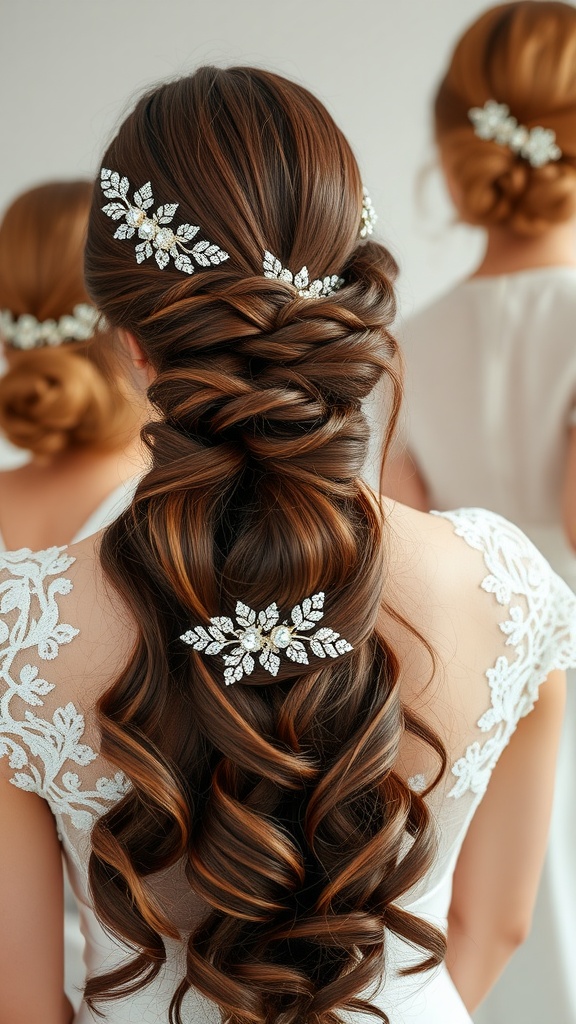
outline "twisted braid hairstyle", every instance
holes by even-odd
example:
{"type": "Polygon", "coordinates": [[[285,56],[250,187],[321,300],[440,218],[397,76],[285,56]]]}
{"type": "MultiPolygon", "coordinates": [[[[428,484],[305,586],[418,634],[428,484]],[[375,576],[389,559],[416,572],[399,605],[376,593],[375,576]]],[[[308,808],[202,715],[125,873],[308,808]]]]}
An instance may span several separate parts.
{"type": "Polygon", "coordinates": [[[576,215],[576,8],[571,4],[549,0],[522,0],[497,6],[483,13],[466,31],[457,44],[434,101],[436,141],[463,220],[481,226],[502,225],[521,235],[534,236],[576,215]],[[469,108],[481,106],[491,98],[508,105],[513,116],[527,128],[542,126],[554,130],[563,157],[542,167],[533,167],[508,147],[477,138],[468,117],[469,108]]]}
{"type": "Polygon", "coordinates": [[[385,534],[380,506],[360,478],[370,434],[361,403],[385,373],[391,380],[393,425],[401,388],[392,368],[395,264],[383,246],[359,240],[362,188],[357,165],[345,139],[323,106],[303,88],[263,70],[206,68],[145,95],[122,126],[103,161],[137,185],[150,180],[159,202],[179,200],[179,214],[230,254],[226,263],[186,277],[174,265],[136,264],[133,242],[115,240],[96,196],[91,215],[86,257],[88,288],[112,325],[132,331],[157,373],[148,394],[159,416],[144,429],[153,464],[128,511],[105,532],[101,556],[104,570],[138,622],[138,643],[130,662],[98,706],[104,756],[129,776],[132,789],[94,828],[89,882],[101,921],[136,949],[131,963],[89,980],[85,995],[90,1004],[135,991],[155,977],[165,958],[164,938],[180,935],[145,883],[146,877],[183,861],[191,893],[205,901],[205,914],[187,941],[186,971],[171,1003],[170,1020],[181,1024],[183,997],[192,985],[218,1005],[228,1024],[337,1024],[340,1011],[370,1007],[358,994],[383,974],[387,928],[423,949],[423,969],[443,958],[444,938],[431,925],[402,910],[396,902],[429,867],[435,844],[426,806],[395,771],[399,744],[407,729],[442,752],[439,742],[400,704],[397,658],[377,626],[385,567],[385,534]],[[284,663],[275,681],[261,669],[225,689],[220,658],[205,658],[176,639],[189,624],[232,612],[239,598],[255,608],[276,601],[283,611],[321,588],[327,592],[326,621],[352,642],[354,651],[328,664],[315,656],[307,666],[284,663]],[[346,283],[335,295],[317,300],[300,297],[293,285],[261,275],[265,248],[294,270],[306,263],[312,276],[341,274],[346,283]]]}

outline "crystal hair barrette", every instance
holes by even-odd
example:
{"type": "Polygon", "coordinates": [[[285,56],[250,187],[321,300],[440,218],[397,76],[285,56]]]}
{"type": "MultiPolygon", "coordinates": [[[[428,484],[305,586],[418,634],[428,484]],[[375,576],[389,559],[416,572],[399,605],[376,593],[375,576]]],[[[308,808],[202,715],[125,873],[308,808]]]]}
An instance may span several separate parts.
{"type": "Polygon", "coordinates": [[[15,349],[28,350],[48,346],[54,347],[66,342],[85,341],[93,336],[100,317],[99,311],[87,304],[78,304],[74,306],[73,313],[61,316],[58,321],[51,319],[40,321],[32,314],[23,314],[15,318],[10,310],[0,310],[0,336],[4,342],[15,349]]]}
{"type": "MultiPolygon", "coordinates": [[[[345,280],[337,275],[327,276],[321,279],[310,280],[308,268],[304,266],[296,274],[284,267],[279,259],[266,249],[264,253],[263,266],[263,274],[266,278],[280,280],[292,285],[301,297],[310,298],[322,298],[331,296],[345,284],[345,280]]],[[[367,190],[363,187],[363,194],[359,237],[364,238],[372,234],[378,218],[367,190]]]]}
{"type": "Polygon", "coordinates": [[[256,612],[240,601],[236,604],[236,624],[228,617],[212,617],[207,628],[198,625],[181,635],[180,639],[206,655],[217,655],[229,646],[232,650],[223,654],[225,684],[230,685],[253,673],[255,666],[254,655],[258,654],[258,663],[273,676],[277,675],[283,654],[294,663],[308,665],[309,661],[305,644],[309,644],[311,651],[319,658],[336,658],[352,650],[352,646],[338,633],[328,627],[321,627],[310,636],[304,635],[316,627],[316,623],[323,618],[324,592],[319,592],[294,607],[290,613],[291,623],[286,620],[279,622],[280,614],[275,602],[262,611],[256,612]]]}
{"type": "Polygon", "coordinates": [[[190,248],[185,244],[193,240],[200,230],[200,226],[183,223],[174,230],[170,226],[180,203],[165,204],[157,208],[156,212],[150,215],[146,212],[154,205],[151,183],[147,182],[133,193],[133,202],[128,201],[128,193],[131,187],[128,178],[103,167],[101,171],[101,187],[106,198],[117,201],[106,204],[102,209],[107,216],[116,221],[123,219],[123,223],[118,226],[113,237],[117,239],[130,239],[137,233],[140,242],[135,245],[136,261],[140,263],[154,255],[158,267],[163,270],[172,258],[176,269],[191,275],[195,269],[192,261],[202,268],[221,263],[229,258],[228,253],[206,240],[198,241],[190,248]]]}
{"type": "Polygon", "coordinates": [[[283,267],[279,259],[270,252],[265,250],[263,261],[263,275],[267,278],[280,280],[292,285],[301,297],[310,298],[320,298],[332,296],[344,283],[344,279],[334,275],[310,281],[307,266],[302,267],[298,273],[294,274],[288,269],[283,267]]]}
{"type": "Polygon", "coordinates": [[[538,168],[561,158],[562,151],[555,141],[556,137],[554,130],[538,126],[531,129],[518,124],[517,119],[510,115],[509,107],[492,99],[487,101],[482,108],[474,107],[467,112],[477,138],[493,141],[508,148],[529,162],[532,167],[538,168]]]}
{"type": "Polygon", "coordinates": [[[363,195],[361,217],[361,222],[359,232],[360,238],[364,238],[372,234],[378,217],[375,210],[367,190],[363,187],[363,195]]]}

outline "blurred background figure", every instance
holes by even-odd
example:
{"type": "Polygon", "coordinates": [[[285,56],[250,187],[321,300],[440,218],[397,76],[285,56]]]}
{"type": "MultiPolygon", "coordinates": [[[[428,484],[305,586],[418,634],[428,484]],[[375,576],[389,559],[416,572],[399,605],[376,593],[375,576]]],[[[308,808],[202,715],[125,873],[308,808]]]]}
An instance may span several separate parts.
{"type": "MultiPolygon", "coordinates": [[[[131,385],[128,362],[116,351],[114,334],[98,328],[99,315],[89,302],[83,282],[83,251],[93,185],[86,181],[47,183],[24,193],[10,205],[0,225],[0,338],[3,344],[6,373],[0,380],[0,429],[12,446],[23,451],[24,466],[0,472],[0,550],[37,549],[79,541],[110,523],[129,503],[144,465],[138,432],[145,410],[131,385]]],[[[82,943],[73,899],[68,892],[66,916],[66,959],[67,991],[73,1003],[78,1003],[78,987],[83,984],[82,943]]]]}
{"type": "Polygon", "coordinates": [[[8,370],[0,380],[0,429],[11,444],[30,453],[26,465],[0,474],[0,543],[5,550],[27,546],[35,549],[74,542],[102,528],[130,502],[137,478],[144,466],[138,431],[144,415],[142,405],[131,386],[128,364],[116,348],[114,336],[98,327],[98,315],[88,300],[83,281],[83,250],[92,185],[85,181],[44,184],[23,194],[9,207],[0,226],[0,333],[8,370]]]}
{"type": "MultiPolygon", "coordinates": [[[[382,490],[416,507],[441,509],[479,505],[493,509],[521,525],[564,578],[576,589],[576,401],[576,8],[567,3],[527,1],[498,6],[484,13],[459,40],[435,100],[435,133],[442,169],[460,220],[486,229],[486,252],[474,274],[407,322],[403,339],[407,371],[406,398],[406,451],[395,459],[382,490]]],[[[576,858],[576,680],[572,678],[548,858],[532,933],[477,1016],[485,1024],[554,1020],[555,1024],[573,1024],[576,1020],[576,858]]]]}

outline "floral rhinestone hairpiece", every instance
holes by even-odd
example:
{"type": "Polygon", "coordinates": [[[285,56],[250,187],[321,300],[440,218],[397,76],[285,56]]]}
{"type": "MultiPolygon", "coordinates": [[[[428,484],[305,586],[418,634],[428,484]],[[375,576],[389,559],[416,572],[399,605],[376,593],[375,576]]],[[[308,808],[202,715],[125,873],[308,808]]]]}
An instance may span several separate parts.
{"type": "Polygon", "coordinates": [[[532,167],[541,167],[552,161],[560,160],[562,151],[555,141],[556,137],[554,130],[538,126],[531,129],[518,124],[517,119],[510,115],[509,107],[491,99],[486,102],[482,108],[474,107],[468,111],[468,116],[473,126],[475,135],[480,139],[492,141],[509,148],[515,153],[528,161],[532,167]]]}
{"type": "Polygon", "coordinates": [[[352,650],[352,646],[338,633],[328,627],[321,627],[311,636],[303,635],[316,627],[316,623],[323,617],[324,593],[320,592],[305,599],[290,612],[291,623],[286,620],[279,622],[280,615],[276,602],[257,613],[239,600],[236,606],[236,626],[230,617],[212,617],[207,628],[198,625],[181,635],[180,639],[206,655],[217,655],[226,647],[232,646],[232,650],[223,655],[225,684],[229,685],[252,673],[255,667],[254,655],[258,652],[258,661],[272,676],[276,676],[280,667],[282,653],[294,663],[308,665],[309,661],[305,643],[309,644],[313,654],[321,658],[329,657],[336,658],[352,650]]]}
{"type": "Polygon", "coordinates": [[[344,279],[334,275],[312,281],[309,280],[309,273],[306,266],[302,267],[300,271],[293,275],[291,271],[283,267],[279,259],[266,249],[264,253],[263,266],[263,273],[264,277],[283,281],[294,286],[301,297],[310,298],[317,298],[328,297],[335,293],[344,283],[344,279]]]}
{"type": "MultiPolygon", "coordinates": [[[[264,277],[283,281],[294,286],[301,297],[310,298],[321,298],[331,296],[345,284],[345,280],[337,275],[326,276],[322,279],[317,279],[310,281],[308,268],[304,266],[295,275],[289,269],[283,267],[281,261],[266,249],[263,260],[263,271],[264,277]]],[[[363,188],[362,210],[359,231],[359,237],[364,238],[373,233],[374,227],[378,218],[367,190],[363,188]]]]}
{"type": "Polygon", "coordinates": [[[185,244],[195,238],[200,230],[199,225],[182,224],[174,231],[169,226],[172,222],[179,204],[173,203],[161,205],[151,216],[146,212],[154,203],[150,181],[134,192],[132,204],[127,197],[130,186],[128,178],[108,169],[101,168],[101,187],[106,198],[118,201],[106,204],[101,210],[114,221],[124,219],[112,236],[117,239],[131,239],[136,233],[141,240],[135,247],[136,259],[139,264],[153,255],[159,268],[164,269],[172,258],[176,269],[191,275],[195,268],[192,261],[203,268],[219,264],[229,258],[229,254],[216,245],[204,240],[197,242],[190,248],[185,244]]]}
{"type": "Polygon", "coordinates": [[[364,238],[372,234],[378,217],[368,192],[365,187],[363,190],[363,195],[361,217],[361,222],[359,232],[360,237],[364,238]]]}
{"type": "Polygon", "coordinates": [[[13,349],[28,350],[48,346],[57,346],[65,342],[85,341],[93,336],[100,317],[98,311],[90,305],[83,303],[74,306],[73,313],[61,316],[58,321],[51,319],[40,321],[32,314],[23,314],[15,318],[10,310],[0,310],[0,338],[13,349]]]}

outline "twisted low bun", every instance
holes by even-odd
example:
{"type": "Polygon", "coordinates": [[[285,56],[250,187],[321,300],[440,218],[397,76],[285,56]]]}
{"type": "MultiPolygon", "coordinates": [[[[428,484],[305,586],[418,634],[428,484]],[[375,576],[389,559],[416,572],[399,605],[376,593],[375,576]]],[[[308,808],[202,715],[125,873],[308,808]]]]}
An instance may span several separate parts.
{"type": "Polygon", "coordinates": [[[489,9],[468,29],[458,43],[435,99],[435,130],[442,161],[460,215],[465,222],[485,227],[501,225],[520,235],[535,236],[576,216],[576,73],[576,9],[571,5],[550,0],[523,0],[489,9]],[[512,115],[528,130],[538,126],[554,130],[562,156],[538,168],[503,144],[477,138],[468,116],[470,108],[483,106],[489,98],[508,105],[512,115]]]}
{"type": "Polygon", "coordinates": [[[0,427],[9,441],[38,455],[55,455],[68,448],[96,444],[109,436],[113,405],[109,386],[96,366],[79,353],[62,348],[55,350],[41,350],[12,356],[9,370],[0,380],[0,427]]]}
{"type": "MultiPolygon", "coordinates": [[[[25,349],[11,346],[9,336],[4,347],[8,370],[0,380],[0,428],[12,443],[44,457],[56,457],[71,448],[88,447],[114,449],[124,444],[130,431],[135,429],[140,414],[119,357],[113,332],[102,330],[83,342],[66,340],[63,326],[59,344],[25,349]]],[[[66,323],[77,308],[88,302],[83,276],[83,251],[92,185],[85,181],[47,183],[22,194],[8,208],[0,225],[0,310],[8,312],[13,323],[26,316],[34,322],[66,323]]],[[[74,339],[85,335],[72,333],[74,339]]]]}

